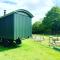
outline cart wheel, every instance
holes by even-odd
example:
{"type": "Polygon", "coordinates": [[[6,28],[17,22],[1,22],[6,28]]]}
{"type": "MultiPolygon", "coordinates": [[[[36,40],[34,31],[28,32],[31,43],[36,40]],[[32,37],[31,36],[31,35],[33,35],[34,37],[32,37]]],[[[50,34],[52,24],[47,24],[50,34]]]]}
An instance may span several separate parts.
{"type": "Polygon", "coordinates": [[[21,44],[21,41],[19,37],[17,40],[16,38],[16,44],[21,44]]]}
{"type": "Polygon", "coordinates": [[[11,43],[9,41],[4,39],[3,42],[3,44],[5,47],[9,47],[9,43],[11,43]]]}

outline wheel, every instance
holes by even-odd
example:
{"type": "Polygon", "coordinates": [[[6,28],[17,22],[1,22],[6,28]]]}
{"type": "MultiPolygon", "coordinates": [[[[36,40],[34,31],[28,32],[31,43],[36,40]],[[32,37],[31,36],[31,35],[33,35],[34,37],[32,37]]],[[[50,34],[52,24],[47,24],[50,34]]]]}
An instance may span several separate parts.
{"type": "Polygon", "coordinates": [[[19,37],[17,40],[16,38],[16,44],[21,44],[21,41],[19,37]]]}
{"type": "Polygon", "coordinates": [[[2,45],[6,47],[8,47],[12,45],[13,41],[14,40],[8,39],[2,39],[2,45]]]}
{"type": "Polygon", "coordinates": [[[8,47],[9,45],[9,41],[5,39],[2,41],[3,45],[3,46],[8,47]]]}

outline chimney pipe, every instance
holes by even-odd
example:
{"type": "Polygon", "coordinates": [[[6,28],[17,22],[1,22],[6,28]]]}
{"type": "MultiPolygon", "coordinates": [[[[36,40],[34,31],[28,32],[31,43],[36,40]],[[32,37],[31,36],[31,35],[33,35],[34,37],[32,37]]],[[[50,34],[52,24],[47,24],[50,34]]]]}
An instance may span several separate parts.
{"type": "Polygon", "coordinates": [[[4,17],[6,14],[6,10],[4,10],[4,17]]]}

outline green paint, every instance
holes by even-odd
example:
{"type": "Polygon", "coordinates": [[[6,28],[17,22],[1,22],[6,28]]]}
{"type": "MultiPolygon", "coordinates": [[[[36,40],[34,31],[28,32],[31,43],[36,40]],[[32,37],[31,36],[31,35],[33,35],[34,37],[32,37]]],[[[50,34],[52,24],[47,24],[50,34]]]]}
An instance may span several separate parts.
{"type": "Polygon", "coordinates": [[[31,37],[32,35],[32,26],[31,22],[33,15],[29,12],[23,9],[19,9],[21,10],[17,10],[14,12],[12,12],[2,17],[0,17],[0,37],[8,39],[11,39],[15,40],[19,37],[20,38],[27,38],[28,36],[31,37]]]}

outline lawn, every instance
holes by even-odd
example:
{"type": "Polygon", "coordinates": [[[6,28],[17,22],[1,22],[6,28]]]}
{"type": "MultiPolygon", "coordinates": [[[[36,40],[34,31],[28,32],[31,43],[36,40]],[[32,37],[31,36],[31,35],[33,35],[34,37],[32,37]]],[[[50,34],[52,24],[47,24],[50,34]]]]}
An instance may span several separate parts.
{"type": "Polygon", "coordinates": [[[42,42],[37,42],[30,38],[28,39],[23,40],[21,45],[19,47],[15,48],[5,48],[1,46],[0,47],[0,60],[60,60],[60,51],[55,49],[53,49],[53,48],[48,46],[48,36],[44,36],[46,37],[46,40],[42,42]]]}

